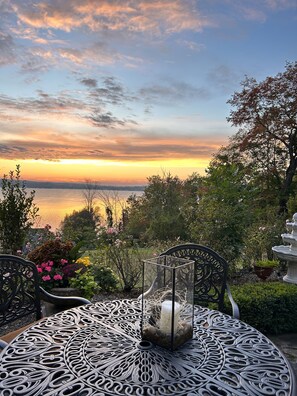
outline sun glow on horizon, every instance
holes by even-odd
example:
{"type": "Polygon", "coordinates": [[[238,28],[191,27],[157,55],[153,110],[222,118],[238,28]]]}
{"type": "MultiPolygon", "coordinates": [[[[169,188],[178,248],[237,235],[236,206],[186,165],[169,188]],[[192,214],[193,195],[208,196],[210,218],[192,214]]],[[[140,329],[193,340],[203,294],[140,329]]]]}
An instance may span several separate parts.
{"type": "Polygon", "coordinates": [[[8,172],[14,170],[16,165],[19,164],[21,169],[21,178],[25,180],[45,181],[54,182],[83,182],[89,179],[102,183],[123,185],[128,184],[145,184],[148,177],[168,172],[181,178],[185,179],[193,173],[204,174],[205,170],[209,163],[210,159],[203,159],[199,160],[193,159],[174,159],[150,161],[135,161],[131,162],[103,160],[63,159],[59,161],[31,160],[1,160],[0,167],[1,175],[10,173],[8,172]]]}

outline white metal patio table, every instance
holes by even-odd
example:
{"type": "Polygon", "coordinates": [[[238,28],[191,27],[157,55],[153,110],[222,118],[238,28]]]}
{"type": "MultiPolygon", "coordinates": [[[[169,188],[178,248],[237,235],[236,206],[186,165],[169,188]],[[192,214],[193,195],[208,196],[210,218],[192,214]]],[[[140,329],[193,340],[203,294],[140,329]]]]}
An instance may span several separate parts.
{"type": "Polygon", "coordinates": [[[41,320],[22,333],[5,348],[0,357],[0,396],[48,396],[52,395],[61,396],[124,396],[130,395],[219,396],[243,395],[250,396],[296,396],[296,386],[293,372],[286,358],[270,340],[251,326],[220,312],[195,306],[194,327],[194,338],[173,352],[141,341],[140,329],[141,311],[141,303],[137,300],[116,300],[95,303],[71,309],[41,320]]]}

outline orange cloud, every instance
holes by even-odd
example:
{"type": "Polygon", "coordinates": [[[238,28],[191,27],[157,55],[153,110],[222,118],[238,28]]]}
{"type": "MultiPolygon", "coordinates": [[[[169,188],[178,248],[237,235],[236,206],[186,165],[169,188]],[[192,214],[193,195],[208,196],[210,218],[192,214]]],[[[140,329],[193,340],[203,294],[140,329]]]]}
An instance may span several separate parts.
{"type": "Polygon", "coordinates": [[[115,135],[99,136],[92,134],[85,135],[80,133],[66,133],[60,134],[50,130],[41,130],[30,134],[27,131],[25,139],[22,135],[9,136],[3,137],[0,146],[0,157],[8,159],[41,159],[51,161],[59,161],[63,159],[80,159],[82,158],[90,160],[120,161],[123,163],[129,163],[134,161],[143,162],[151,161],[154,162],[163,161],[164,159],[181,160],[186,158],[193,160],[210,158],[213,153],[225,142],[224,139],[216,139],[204,137],[175,137],[171,138],[159,136],[133,136],[123,132],[122,136],[118,130],[115,135]]]}
{"type": "Polygon", "coordinates": [[[205,18],[200,16],[193,1],[191,0],[170,0],[166,1],[150,0],[124,0],[120,3],[111,1],[104,1],[96,2],[92,0],[66,0],[62,2],[53,1],[34,4],[34,8],[24,3],[14,6],[14,9],[17,14],[20,21],[29,26],[39,29],[45,29],[46,28],[63,30],[68,32],[80,27],[85,26],[95,31],[107,29],[112,30],[147,31],[155,34],[178,32],[188,29],[196,31],[200,31],[203,27],[211,25],[210,21],[205,18]]]}

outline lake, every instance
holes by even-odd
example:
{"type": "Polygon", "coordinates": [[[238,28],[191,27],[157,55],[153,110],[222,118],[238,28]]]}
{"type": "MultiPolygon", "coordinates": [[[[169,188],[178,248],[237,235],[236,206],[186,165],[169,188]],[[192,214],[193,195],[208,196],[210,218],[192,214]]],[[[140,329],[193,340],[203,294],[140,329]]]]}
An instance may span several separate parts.
{"type": "MultiPolygon", "coordinates": [[[[34,202],[39,209],[39,216],[35,225],[37,227],[43,227],[47,224],[51,225],[53,231],[60,227],[60,222],[64,219],[66,214],[70,214],[75,210],[80,210],[84,208],[85,204],[83,193],[84,193],[84,189],[57,189],[35,188],[35,195],[34,202]]],[[[143,194],[143,191],[105,190],[98,190],[97,192],[100,196],[95,201],[95,206],[99,206],[102,217],[105,217],[105,207],[107,203],[112,208],[114,219],[120,218],[121,208],[125,207],[127,198],[133,194],[139,196],[143,194]]],[[[26,190],[29,192],[32,190],[28,189],[26,190]]]]}

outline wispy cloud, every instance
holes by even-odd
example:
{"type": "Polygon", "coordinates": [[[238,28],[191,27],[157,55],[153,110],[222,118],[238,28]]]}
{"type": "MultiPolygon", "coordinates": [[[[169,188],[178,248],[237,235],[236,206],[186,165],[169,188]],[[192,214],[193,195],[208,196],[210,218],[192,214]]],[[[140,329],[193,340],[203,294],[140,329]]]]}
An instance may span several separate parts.
{"type": "Polygon", "coordinates": [[[15,62],[16,56],[14,52],[14,42],[12,36],[3,32],[0,29],[0,66],[10,64],[15,62]]]}
{"type": "Polygon", "coordinates": [[[210,92],[207,88],[203,87],[196,87],[184,82],[174,81],[168,81],[161,84],[154,84],[140,89],[140,95],[143,99],[151,104],[163,104],[170,106],[171,102],[182,101],[188,101],[192,99],[208,99],[210,96],[210,92]]]}
{"type": "MultiPolygon", "coordinates": [[[[46,0],[40,2],[17,0],[12,0],[8,2],[2,2],[0,6],[2,13],[2,34],[0,31],[0,66],[13,63],[19,64],[22,72],[33,73],[43,73],[52,68],[62,69],[70,66],[74,68],[91,68],[108,65],[121,64],[125,67],[140,67],[148,60],[125,51],[126,42],[135,42],[135,47],[143,40],[147,46],[179,33],[190,32],[195,33],[200,32],[207,28],[218,28],[220,17],[210,12],[205,12],[205,6],[202,13],[200,4],[194,0],[103,0],[97,1],[87,0],[46,0]],[[78,38],[77,42],[69,40],[69,35],[74,32],[80,32],[89,40],[82,40],[78,38]],[[7,23],[9,16],[16,19],[17,23],[12,26],[7,23]],[[31,44],[23,44],[24,40],[31,44]]],[[[242,1],[233,2],[226,1],[224,5],[232,10],[233,18],[242,18],[259,22],[263,22],[268,18],[269,13],[284,9],[296,7],[296,2],[292,0],[266,0],[260,4],[257,0],[242,1]]],[[[204,43],[184,38],[178,38],[175,42],[191,51],[200,52],[206,48],[204,43]]]]}
{"type": "Polygon", "coordinates": [[[191,50],[191,51],[198,52],[199,52],[205,49],[205,44],[201,44],[194,42],[196,41],[184,40],[181,39],[177,40],[177,42],[178,44],[191,50]]]}
{"type": "Polygon", "coordinates": [[[63,2],[56,0],[50,1],[48,0],[41,3],[17,1],[13,1],[13,8],[20,22],[28,26],[38,29],[59,29],[68,32],[81,27],[85,27],[93,31],[108,30],[126,30],[130,32],[150,32],[157,35],[162,34],[169,34],[186,30],[200,31],[203,27],[207,26],[211,23],[205,17],[200,15],[196,7],[196,2],[193,0],[123,0],[120,2],[116,0],[103,0],[96,2],[92,0],[64,0],[63,2]]]}
{"type": "Polygon", "coordinates": [[[244,19],[257,22],[264,23],[269,16],[271,12],[276,12],[281,10],[292,9],[297,9],[297,4],[295,0],[264,0],[262,3],[257,0],[250,0],[248,1],[244,0],[240,0],[236,2],[233,2],[233,6],[244,19]]]}
{"type": "Polygon", "coordinates": [[[221,64],[209,71],[208,76],[209,83],[212,88],[220,91],[226,94],[235,89],[239,82],[242,77],[240,73],[235,71],[229,67],[223,64],[221,64]]]}
{"type": "Polygon", "coordinates": [[[81,83],[87,87],[92,88],[96,88],[97,86],[97,80],[92,78],[82,78],[80,81],[81,83]]]}
{"type": "Polygon", "coordinates": [[[61,159],[102,159],[112,161],[122,161],[126,162],[135,161],[160,161],[166,158],[173,158],[177,159],[190,158],[209,158],[213,152],[219,148],[219,140],[214,144],[210,139],[202,144],[198,138],[193,137],[190,139],[179,138],[169,139],[165,136],[150,136],[146,133],[145,137],[134,136],[124,131],[121,135],[118,133],[114,136],[110,135],[106,136],[90,135],[86,140],[84,136],[76,135],[66,136],[60,135],[58,139],[53,139],[53,133],[44,132],[38,137],[25,140],[20,137],[15,137],[4,141],[0,146],[0,154],[3,159],[40,159],[54,161],[58,161],[61,159]]]}

